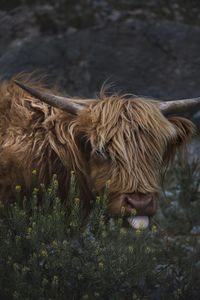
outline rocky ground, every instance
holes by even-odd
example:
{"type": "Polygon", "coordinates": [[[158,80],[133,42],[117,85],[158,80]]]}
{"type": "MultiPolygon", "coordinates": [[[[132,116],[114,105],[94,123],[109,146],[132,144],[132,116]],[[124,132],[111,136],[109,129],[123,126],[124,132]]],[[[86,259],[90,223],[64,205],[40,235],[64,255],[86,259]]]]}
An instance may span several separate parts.
{"type": "MultiPolygon", "coordinates": [[[[3,0],[0,5],[0,76],[7,79],[16,73],[37,71],[38,73],[47,74],[49,83],[58,83],[67,93],[86,97],[95,95],[100,89],[105,80],[114,83],[116,90],[163,99],[169,99],[189,97],[196,97],[200,95],[200,79],[199,75],[200,63],[199,53],[200,47],[200,5],[198,1],[180,1],[168,0],[134,1],[126,0],[122,1],[102,0],[71,1],[61,0],[56,2],[43,0],[44,1],[15,0],[11,2],[3,0]]],[[[199,113],[194,118],[199,123],[199,113]]]]}

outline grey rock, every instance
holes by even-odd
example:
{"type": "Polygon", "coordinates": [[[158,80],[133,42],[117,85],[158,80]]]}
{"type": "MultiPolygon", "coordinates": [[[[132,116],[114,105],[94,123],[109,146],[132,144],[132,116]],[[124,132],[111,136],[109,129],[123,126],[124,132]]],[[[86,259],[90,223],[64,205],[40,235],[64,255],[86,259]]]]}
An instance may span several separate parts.
{"type": "Polygon", "coordinates": [[[190,233],[193,235],[200,235],[200,226],[194,226],[191,231],[190,233]]]}
{"type": "MultiPolygon", "coordinates": [[[[161,16],[156,15],[156,23],[152,14],[156,13],[157,5],[160,12],[164,11],[159,1],[138,1],[134,3],[130,1],[115,3],[108,1],[87,0],[76,4],[66,4],[65,8],[61,10],[60,1],[56,4],[31,5],[31,7],[21,5],[17,2],[9,9],[0,11],[0,76],[7,79],[19,72],[29,72],[36,71],[48,74],[50,83],[56,82],[71,95],[94,96],[100,89],[105,80],[115,83],[115,90],[163,99],[194,97],[200,95],[200,79],[199,74],[200,60],[199,56],[200,40],[200,28],[179,23],[161,20],[161,16]],[[134,18],[139,18],[144,15],[143,21],[134,18]]],[[[179,6],[170,6],[165,14],[171,14],[171,8],[179,15],[181,10],[179,6]]],[[[199,124],[199,114],[193,119],[199,124]]],[[[6,1],[3,5],[7,7],[6,1]]]]}
{"type": "Polygon", "coordinates": [[[195,265],[198,270],[200,270],[200,259],[195,265]]]}
{"type": "Polygon", "coordinates": [[[109,15],[108,19],[115,22],[115,21],[119,20],[120,16],[121,18],[121,13],[118,11],[115,10],[111,12],[113,13],[109,15]]]}
{"type": "Polygon", "coordinates": [[[24,71],[27,72],[39,70],[49,75],[53,81],[59,82],[66,91],[72,94],[78,94],[84,96],[93,96],[95,92],[99,90],[101,86],[106,79],[116,84],[118,90],[122,89],[126,92],[164,99],[168,99],[200,96],[200,79],[199,75],[200,63],[199,55],[200,39],[200,28],[167,22],[155,24],[136,20],[132,20],[131,22],[113,23],[113,27],[93,28],[71,32],[52,35],[36,35],[32,34],[21,39],[17,37],[4,52],[0,50],[0,75],[6,78],[10,78],[13,74],[24,71]]]}

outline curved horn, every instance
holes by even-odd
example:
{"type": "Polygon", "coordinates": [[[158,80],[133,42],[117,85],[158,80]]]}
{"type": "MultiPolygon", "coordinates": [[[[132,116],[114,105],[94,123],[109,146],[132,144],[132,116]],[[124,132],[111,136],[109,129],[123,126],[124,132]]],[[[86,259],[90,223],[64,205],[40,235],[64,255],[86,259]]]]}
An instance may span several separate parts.
{"type": "Polygon", "coordinates": [[[63,97],[59,96],[53,95],[35,90],[34,88],[26,86],[26,85],[16,80],[14,80],[15,84],[16,84],[21,88],[27,92],[31,95],[46,103],[51,106],[55,107],[68,112],[72,114],[76,114],[81,111],[84,110],[84,106],[81,105],[74,102],[73,103],[73,99],[63,97]]]}
{"type": "Polygon", "coordinates": [[[200,97],[196,98],[186,99],[181,100],[165,101],[160,103],[160,109],[163,113],[164,115],[175,114],[181,114],[189,112],[194,112],[200,110],[200,97]]]}

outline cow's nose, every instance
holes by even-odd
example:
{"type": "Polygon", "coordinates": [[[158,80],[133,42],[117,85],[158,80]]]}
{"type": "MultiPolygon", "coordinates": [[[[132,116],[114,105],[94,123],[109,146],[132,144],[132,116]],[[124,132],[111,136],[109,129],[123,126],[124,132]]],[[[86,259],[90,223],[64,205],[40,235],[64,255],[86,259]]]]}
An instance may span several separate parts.
{"type": "Polygon", "coordinates": [[[131,213],[133,209],[135,209],[137,213],[137,215],[150,216],[154,214],[156,210],[156,206],[155,202],[154,195],[153,193],[133,193],[129,194],[124,194],[123,197],[123,204],[125,208],[128,213],[131,213]]]}

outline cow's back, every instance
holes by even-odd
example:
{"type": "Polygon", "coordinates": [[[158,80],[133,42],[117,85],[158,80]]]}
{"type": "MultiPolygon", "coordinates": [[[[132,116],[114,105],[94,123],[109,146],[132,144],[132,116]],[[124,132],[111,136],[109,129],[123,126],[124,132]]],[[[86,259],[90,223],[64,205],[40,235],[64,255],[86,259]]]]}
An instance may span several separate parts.
{"type": "Polygon", "coordinates": [[[47,120],[51,118],[51,108],[45,104],[29,96],[14,84],[11,82],[9,83],[3,83],[0,87],[0,201],[9,202],[15,198],[15,186],[20,185],[26,189],[31,186],[32,178],[32,171],[36,168],[40,182],[48,183],[53,173],[59,173],[60,180],[64,181],[68,180],[65,168],[48,141],[56,138],[51,127],[51,121],[47,120]]]}

